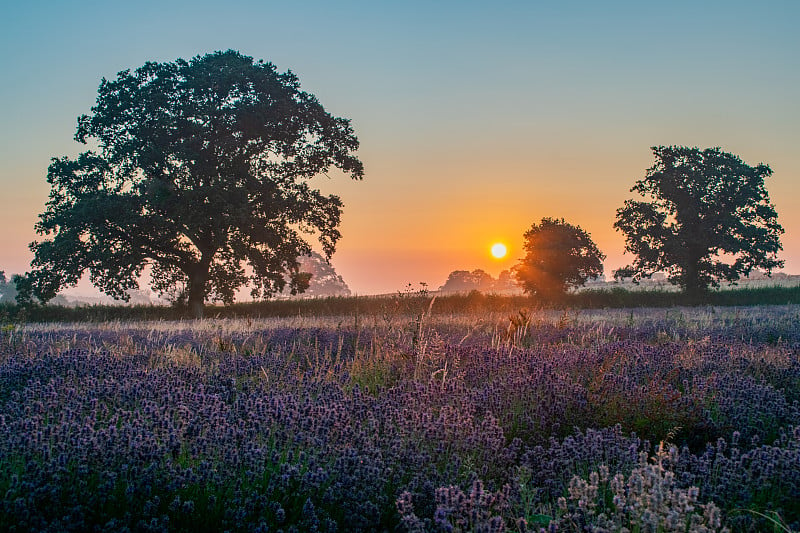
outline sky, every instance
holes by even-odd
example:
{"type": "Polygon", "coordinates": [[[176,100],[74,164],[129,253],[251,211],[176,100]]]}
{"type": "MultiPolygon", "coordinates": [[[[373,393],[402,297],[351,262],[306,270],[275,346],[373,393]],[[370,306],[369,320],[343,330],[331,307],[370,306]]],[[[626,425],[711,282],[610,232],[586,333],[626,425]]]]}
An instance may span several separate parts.
{"type": "Polygon", "coordinates": [[[543,217],[561,217],[587,231],[606,256],[606,275],[634,259],[624,253],[624,238],[613,229],[616,210],[633,194],[629,190],[653,163],[652,145],[720,147],[752,165],[768,163],[775,174],[765,182],[783,227],[785,273],[800,274],[800,31],[800,2],[786,1],[496,1],[225,1],[31,1],[7,5],[0,23],[0,268],[8,274],[27,271],[32,257],[27,244],[37,238],[33,227],[47,200],[46,170],[51,157],[75,156],[86,148],[73,140],[77,117],[91,110],[100,80],[151,61],[174,61],[229,48],[275,64],[280,71],[292,70],[330,113],[350,119],[361,144],[358,154],[367,170],[363,182],[339,176],[313,178],[323,191],[339,195],[345,203],[339,244],[331,262],[356,294],[390,293],[423,282],[433,289],[443,284],[451,271],[482,268],[494,276],[522,258],[522,233],[543,217]],[[502,260],[492,258],[489,247],[496,242],[506,243],[510,253],[502,260]]]}

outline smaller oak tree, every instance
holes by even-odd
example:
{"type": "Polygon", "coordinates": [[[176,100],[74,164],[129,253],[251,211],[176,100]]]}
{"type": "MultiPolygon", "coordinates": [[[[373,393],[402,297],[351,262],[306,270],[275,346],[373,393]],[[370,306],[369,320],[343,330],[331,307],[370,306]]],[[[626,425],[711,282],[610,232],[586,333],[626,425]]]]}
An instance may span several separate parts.
{"type": "Polygon", "coordinates": [[[526,255],[514,268],[514,276],[527,294],[549,301],[561,300],[569,288],[582,286],[590,279],[600,276],[603,272],[604,254],[600,252],[588,233],[578,226],[573,226],[564,220],[544,217],[538,226],[535,222],[524,235],[524,248],[526,255]]]}
{"type": "Polygon", "coordinates": [[[777,220],[777,214],[764,185],[764,180],[772,174],[770,167],[762,163],[752,168],[736,156],[716,148],[703,149],[671,146],[652,147],[656,162],[630,190],[646,197],[646,201],[627,200],[622,208],[618,209],[614,227],[626,236],[626,251],[637,255],[633,264],[615,271],[616,278],[630,277],[637,281],[660,271],[666,272],[669,281],[677,285],[688,294],[697,297],[705,293],[710,286],[718,287],[721,279],[732,283],[756,268],[762,268],[768,273],[784,264],[777,257],[777,252],[782,249],[779,238],[784,231],[777,220]]]}

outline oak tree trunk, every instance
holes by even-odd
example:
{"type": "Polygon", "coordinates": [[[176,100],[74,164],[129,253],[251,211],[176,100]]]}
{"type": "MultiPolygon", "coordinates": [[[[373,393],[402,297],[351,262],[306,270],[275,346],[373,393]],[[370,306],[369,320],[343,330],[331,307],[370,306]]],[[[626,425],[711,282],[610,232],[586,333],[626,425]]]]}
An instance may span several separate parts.
{"type": "Polygon", "coordinates": [[[689,263],[684,270],[683,288],[685,293],[689,296],[690,301],[697,303],[701,303],[707,295],[708,291],[708,285],[701,279],[700,272],[700,260],[698,259],[689,263]]]}
{"type": "Polygon", "coordinates": [[[208,275],[207,268],[205,272],[195,271],[189,281],[188,308],[191,314],[195,319],[199,319],[203,318],[204,308],[204,302],[206,290],[206,283],[208,275]]]}

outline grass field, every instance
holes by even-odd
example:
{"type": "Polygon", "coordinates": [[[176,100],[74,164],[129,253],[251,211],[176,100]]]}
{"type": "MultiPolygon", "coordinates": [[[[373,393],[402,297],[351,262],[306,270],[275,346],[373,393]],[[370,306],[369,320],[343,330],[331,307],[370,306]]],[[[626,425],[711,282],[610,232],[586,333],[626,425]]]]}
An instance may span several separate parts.
{"type": "Polygon", "coordinates": [[[452,300],[414,295],[400,295],[338,312],[288,312],[281,317],[7,324],[0,332],[0,531],[537,531],[541,528],[562,531],[787,531],[800,529],[800,305],[526,310],[523,300],[452,300]]]}

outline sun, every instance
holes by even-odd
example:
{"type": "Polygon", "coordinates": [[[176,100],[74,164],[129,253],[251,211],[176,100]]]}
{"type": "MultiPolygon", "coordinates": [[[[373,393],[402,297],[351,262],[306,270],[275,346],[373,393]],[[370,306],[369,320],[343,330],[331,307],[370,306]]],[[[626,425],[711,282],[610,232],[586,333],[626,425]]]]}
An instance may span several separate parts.
{"type": "Polygon", "coordinates": [[[500,243],[494,243],[491,248],[491,253],[494,258],[500,259],[506,256],[507,252],[507,248],[504,244],[500,243]]]}

